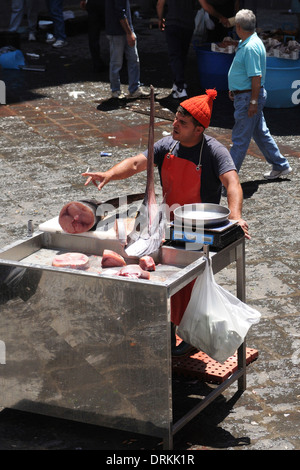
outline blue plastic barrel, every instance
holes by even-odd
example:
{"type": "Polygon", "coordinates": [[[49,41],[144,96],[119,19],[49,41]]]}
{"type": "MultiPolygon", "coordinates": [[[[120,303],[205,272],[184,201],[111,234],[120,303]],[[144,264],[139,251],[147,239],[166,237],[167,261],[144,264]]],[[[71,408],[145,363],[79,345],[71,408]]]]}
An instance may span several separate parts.
{"type": "Polygon", "coordinates": [[[215,88],[220,91],[224,90],[228,90],[228,73],[235,54],[231,54],[211,51],[211,44],[199,45],[193,43],[197,58],[198,72],[201,86],[206,89],[209,88],[215,88]]]}
{"type": "Polygon", "coordinates": [[[11,51],[0,54],[0,65],[1,65],[3,69],[19,69],[20,67],[25,65],[25,60],[23,54],[20,50],[13,50],[15,51],[11,51]]]}
{"type": "Polygon", "coordinates": [[[273,108],[288,108],[296,106],[299,104],[299,99],[300,93],[296,91],[300,84],[300,59],[296,60],[284,59],[273,57],[267,57],[267,69],[265,86],[267,93],[266,107],[273,108]]]}

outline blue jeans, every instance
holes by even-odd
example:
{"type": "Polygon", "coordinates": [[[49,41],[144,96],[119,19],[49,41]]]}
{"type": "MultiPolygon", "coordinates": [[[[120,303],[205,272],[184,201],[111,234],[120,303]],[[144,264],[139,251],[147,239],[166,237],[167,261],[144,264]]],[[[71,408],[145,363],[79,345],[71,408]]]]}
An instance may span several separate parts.
{"type": "Polygon", "coordinates": [[[14,32],[17,31],[21,24],[25,11],[27,15],[28,26],[29,32],[36,32],[37,27],[38,11],[37,5],[35,0],[27,0],[25,3],[25,0],[12,0],[11,5],[11,15],[9,29],[10,32],[14,32]]]}
{"type": "Polygon", "coordinates": [[[53,21],[54,27],[54,37],[57,39],[62,40],[66,40],[65,25],[63,15],[63,0],[46,0],[48,9],[53,21]]]}
{"type": "Polygon", "coordinates": [[[286,158],[282,156],[268,128],[264,117],[263,110],[267,96],[266,90],[262,87],[259,95],[258,104],[258,109],[257,114],[250,118],[248,116],[248,109],[251,96],[251,92],[248,92],[235,95],[234,100],[234,106],[235,110],[234,114],[235,122],[232,132],[232,146],[230,152],[237,169],[239,172],[249,146],[252,136],[268,163],[272,164],[272,169],[279,171],[289,168],[289,164],[286,158]]]}
{"type": "Polygon", "coordinates": [[[128,87],[129,93],[133,93],[140,85],[140,65],[136,42],[134,47],[128,46],[126,35],[107,35],[110,46],[110,71],[109,71],[111,91],[114,92],[120,90],[120,74],[123,64],[124,53],[127,60],[128,82],[128,87]]]}

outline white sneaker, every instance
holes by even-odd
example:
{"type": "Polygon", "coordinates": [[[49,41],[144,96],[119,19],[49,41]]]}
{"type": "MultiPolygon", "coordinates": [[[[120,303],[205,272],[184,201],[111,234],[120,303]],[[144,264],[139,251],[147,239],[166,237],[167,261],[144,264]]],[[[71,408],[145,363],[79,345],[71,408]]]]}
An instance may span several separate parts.
{"type": "Polygon", "coordinates": [[[121,91],[114,91],[116,92],[112,92],[112,98],[123,99],[127,98],[126,97],[125,94],[121,91]]]}
{"type": "Polygon", "coordinates": [[[181,89],[178,89],[172,93],[173,98],[176,99],[180,99],[187,98],[188,96],[186,91],[183,87],[182,91],[181,89]]]}
{"type": "Polygon", "coordinates": [[[28,40],[31,41],[36,41],[36,38],[35,33],[31,32],[29,34],[28,40]]]}
{"type": "Polygon", "coordinates": [[[279,176],[283,176],[287,175],[292,172],[292,168],[290,167],[287,168],[287,169],[280,171],[275,170],[271,170],[270,172],[264,174],[264,178],[269,179],[275,179],[281,177],[279,176]]]}
{"type": "Polygon", "coordinates": [[[150,96],[150,93],[144,90],[140,87],[138,87],[134,92],[129,94],[129,97],[132,98],[146,98],[150,96]]]}
{"type": "Polygon", "coordinates": [[[66,46],[68,44],[67,41],[58,39],[52,44],[52,47],[56,48],[60,48],[66,46]]]}
{"type": "Polygon", "coordinates": [[[56,42],[56,38],[52,35],[54,34],[48,33],[47,32],[46,43],[49,44],[54,44],[52,43],[56,42]]]}
{"type": "MultiPolygon", "coordinates": [[[[171,90],[171,92],[174,92],[178,90],[177,86],[174,82],[171,90]]],[[[186,89],[187,89],[187,85],[185,82],[183,88],[186,89]]]]}

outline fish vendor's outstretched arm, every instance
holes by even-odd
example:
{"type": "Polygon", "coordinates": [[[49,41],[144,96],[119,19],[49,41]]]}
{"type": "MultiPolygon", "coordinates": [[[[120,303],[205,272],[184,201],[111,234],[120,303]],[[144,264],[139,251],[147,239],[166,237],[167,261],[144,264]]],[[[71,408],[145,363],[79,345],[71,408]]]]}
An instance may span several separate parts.
{"type": "Polygon", "coordinates": [[[243,192],[242,189],[237,172],[234,170],[232,170],[227,172],[222,175],[220,175],[220,179],[227,192],[228,207],[231,212],[229,218],[237,220],[239,225],[243,228],[246,238],[251,239],[248,230],[248,225],[246,221],[242,217],[243,192]]]}
{"type": "Polygon", "coordinates": [[[85,184],[85,186],[91,182],[97,187],[99,191],[108,183],[111,181],[120,180],[126,179],[134,175],[147,169],[147,159],[143,153],[141,153],[135,156],[130,157],[118,163],[108,170],[104,172],[88,172],[82,173],[82,176],[87,177],[85,184]]]}

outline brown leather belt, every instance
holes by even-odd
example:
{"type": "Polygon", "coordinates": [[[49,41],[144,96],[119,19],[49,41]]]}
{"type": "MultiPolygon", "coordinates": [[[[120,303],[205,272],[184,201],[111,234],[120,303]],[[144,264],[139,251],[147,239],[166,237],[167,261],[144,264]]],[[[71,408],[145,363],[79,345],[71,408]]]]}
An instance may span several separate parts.
{"type": "Polygon", "coordinates": [[[253,90],[249,89],[247,90],[236,90],[231,92],[235,95],[238,94],[247,93],[245,92],[250,92],[253,90]]]}
{"type": "MultiPolygon", "coordinates": [[[[232,91],[233,95],[245,93],[250,92],[252,92],[252,89],[249,89],[245,90],[238,90],[232,91]]],[[[262,88],[263,88],[263,86],[259,87],[262,88]]]]}

